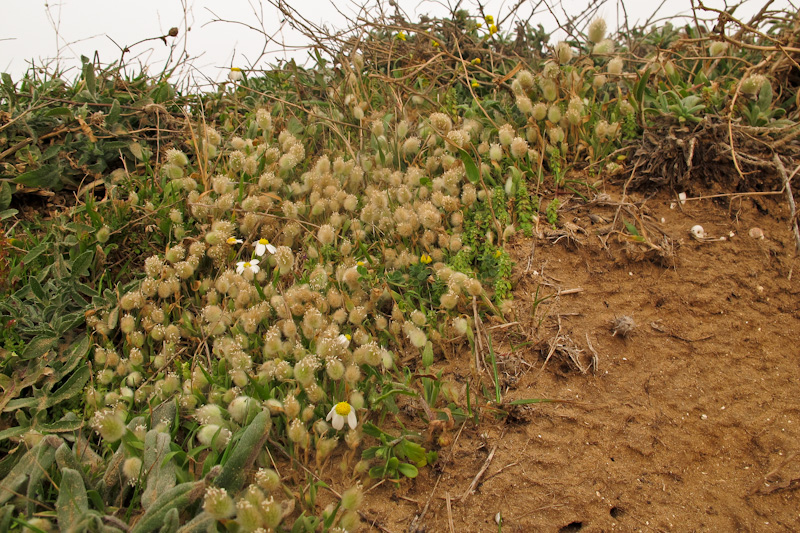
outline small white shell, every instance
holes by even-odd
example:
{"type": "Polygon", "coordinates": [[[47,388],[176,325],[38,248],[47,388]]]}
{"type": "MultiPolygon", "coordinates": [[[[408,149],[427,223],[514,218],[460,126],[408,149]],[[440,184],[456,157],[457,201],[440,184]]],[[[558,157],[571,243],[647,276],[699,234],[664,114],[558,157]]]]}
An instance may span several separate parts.
{"type": "Polygon", "coordinates": [[[705,238],[706,234],[704,228],[700,225],[694,225],[690,230],[691,235],[696,239],[701,240],[705,238]]]}
{"type": "Polygon", "coordinates": [[[681,192],[678,196],[681,205],[684,205],[686,201],[687,197],[687,195],[685,192],[681,192]]]}
{"type": "Polygon", "coordinates": [[[762,229],[757,227],[754,227],[750,229],[748,233],[751,238],[758,239],[764,239],[765,237],[764,233],[762,229]]]}

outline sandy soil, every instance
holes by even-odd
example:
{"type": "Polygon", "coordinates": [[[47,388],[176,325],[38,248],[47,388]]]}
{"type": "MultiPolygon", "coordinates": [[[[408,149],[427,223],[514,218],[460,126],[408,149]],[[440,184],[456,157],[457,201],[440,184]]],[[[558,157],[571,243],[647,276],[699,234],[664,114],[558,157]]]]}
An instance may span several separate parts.
{"type": "MultiPolygon", "coordinates": [[[[478,428],[469,422],[455,426],[434,468],[424,468],[416,480],[405,480],[398,489],[388,482],[369,490],[364,508],[365,530],[398,532],[571,531],[800,531],[800,382],[797,371],[800,360],[800,272],[783,197],[759,196],[696,201],[677,206],[666,191],[646,200],[642,194],[629,195],[620,209],[621,190],[609,190],[606,200],[583,208],[569,201],[560,214],[569,234],[541,230],[538,238],[513,240],[517,324],[490,331],[501,362],[504,402],[532,397],[565,401],[512,408],[508,417],[495,417],[485,408],[478,428]],[[607,229],[616,215],[635,224],[653,247],[607,229]],[[623,316],[631,317],[637,325],[629,335],[613,334],[612,321],[623,316]],[[695,241],[688,231],[696,224],[702,224],[709,237],[726,240],[695,241]],[[748,231],[761,227],[766,238],[752,238],[748,231]],[[540,297],[552,295],[533,309],[538,286],[540,297]],[[484,466],[473,493],[464,495],[484,466]]],[[[468,344],[462,343],[434,366],[459,385],[470,377],[468,344]]]]}

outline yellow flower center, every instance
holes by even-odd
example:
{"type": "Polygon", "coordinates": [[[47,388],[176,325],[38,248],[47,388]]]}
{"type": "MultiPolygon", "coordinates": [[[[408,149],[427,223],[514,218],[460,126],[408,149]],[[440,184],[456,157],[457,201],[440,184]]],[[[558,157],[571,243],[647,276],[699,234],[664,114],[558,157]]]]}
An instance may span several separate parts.
{"type": "Polygon", "coordinates": [[[499,250],[498,249],[495,253],[495,257],[498,258],[502,255],[502,252],[499,250]]]}
{"type": "Polygon", "coordinates": [[[351,408],[350,404],[346,402],[340,402],[336,404],[335,409],[336,414],[342,416],[348,416],[352,408],[351,408]]]}
{"type": "Polygon", "coordinates": [[[351,339],[352,338],[350,334],[346,334],[344,335],[347,340],[350,341],[351,339]]]}
{"type": "Polygon", "coordinates": [[[251,267],[251,263],[249,262],[245,262],[243,266],[245,267],[243,268],[249,268],[251,267]]]}
{"type": "Polygon", "coordinates": [[[257,242],[262,245],[266,245],[270,243],[269,242],[267,239],[263,238],[262,238],[257,242]]]}
{"type": "Polygon", "coordinates": [[[241,68],[236,67],[232,67],[231,70],[231,71],[236,72],[240,72],[242,71],[241,68]]]}
{"type": "Polygon", "coordinates": [[[235,237],[231,237],[227,239],[227,243],[230,244],[234,244],[236,243],[236,239],[235,237]]]}

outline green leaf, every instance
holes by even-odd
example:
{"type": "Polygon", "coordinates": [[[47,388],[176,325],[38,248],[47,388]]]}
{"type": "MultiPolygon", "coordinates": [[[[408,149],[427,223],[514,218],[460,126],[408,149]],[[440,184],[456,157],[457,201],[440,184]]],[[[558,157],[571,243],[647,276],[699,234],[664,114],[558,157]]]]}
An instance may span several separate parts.
{"type": "Polygon", "coordinates": [[[27,432],[30,428],[26,426],[15,426],[2,431],[0,431],[0,442],[8,439],[17,437],[27,432]]]}
{"type": "Polygon", "coordinates": [[[640,105],[642,104],[645,90],[651,73],[650,69],[646,69],[642,75],[638,83],[635,84],[634,89],[634,97],[637,103],[640,105]]]}
{"type": "Polygon", "coordinates": [[[14,216],[19,213],[17,209],[6,209],[2,211],[0,211],[0,221],[1,221],[14,216]]]}
{"type": "Polygon", "coordinates": [[[99,297],[99,293],[87,285],[76,281],[74,284],[74,289],[80,293],[88,297],[93,298],[99,297]]]}
{"type": "Polygon", "coordinates": [[[172,98],[173,94],[173,89],[169,83],[161,83],[154,88],[150,93],[150,95],[155,103],[162,103],[166,102],[172,98]]]}
{"type": "Polygon", "coordinates": [[[49,424],[36,424],[35,428],[42,433],[71,433],[80,429],[84,426],[84,421],[74,416],[71,418],[67,418],[53,422],[49,424]]]}
{"type": "Polygon", "coordinates": [[[399,445],[403,455],[410,461],[417,465],[424,466],[426,463],[426,450],[421,445],[404,439],[399,445]]]}
{"type": "Polygon", "coordinates": [[[623,219],[623,223],[628,231],[634,238],[634,240],[643,241],[644,239],[639,232],[635,225],[623,219]]]}
{"type": "Polygon", "coordinates": [[[96,98],[96,79],[93,65],[89,59],[85,56],[81,56],[81,60],[83,64],[83,70],[82,68],[83,77],[86,82],[86,87],[92,98],[96,98]]]}
{"type": "Polygon", "coordinates": [[[54,164],[48,164],[34,170],[23,173],[13,179],[13,182],[31,187],[38,187],[48,189],[60,189],[61,183],[60,179],[61,173],[61,166],[54,164]]]}
{"type": "Polygon", "coordinates": [[[118,122],[120,117],[121,107],[119,101],[116,99],[114,99],[110,109],[106,117],[106,124],[114,124],[118,122]]]}
{"type": "Polygon", "coordinates": [[[370,477],[374,479],[382,478],[385,474],[386,470],[385,466],[381,465],[382,466],[377,466],[370,468],[369,472],[368,472],[370,477]]]}
{"type": "Polygon", "coordinates": [[[362,429],[364,433],[377,439],[382,440],[382,437],[387,437],[390,439],[394,438],[389,434],[384,432],[379,428],[373,424],[369,422],[364,424],[362,429]]]}
{"type": "Polygon", "coordinates": [[[72,265],[72,277],[82,277],[87,275],[92,262],[94,258],[94,250],[88,250],[76,258],[72,265]]]}
{"type": "Polygon", "coordinates": [[[434,355],[431,341],[428,341],[423,349],[422,358],[423,365],[427,368],[433,363],[434,355]]]}
{"type": "Polygon", "coordinates": [[[69,107],[59,107],[53,108],[46,111],[41,115],[48,117],[53,116],[62,116],[62,115],[71,117],[73,116],[72,112],[69,107]]]}
{"type": "Polygon", "coordinates": [[[63,386],[51,394],[46,395],[41,399],[40,404],[41,408],[45,409],[62,402],[82,393],[84,385],[88,382],[91,372],[88,366],[84,365],[78,368],[67,381],[63,386]]]}
{"type": "Polygon", "coordinates": [[[9,206],[11,202],[12,198],[12,193],[11,188],[8,182],[4,181],[0,186],[0,211],[6,210],[9,206]]]}
{"type": "Polygon", "coordinates": [[[30,276],[29,281],[30,286],[31,290],[37,298],[42,301],[46,301],[46,294],[40,283],[35,276],[30,276]]]}
{"type": "Polygon", "coordinates": [[[77,524],[88,510],[88,498],[83,480],[81,476],[76,470],[65,468],[62,471],[62,475],[56,507],[59,528],[63,531],[71,531],[71,525],[77,524]]]}
{"type": "Polygon", "coordinates": [[[40,159],[41,162],[45,162],[51,160],[63,151],[64,151],[64,145],[60,143],[59,144],[55,144],[44,151],[40,159]]]}
{"type": "Polygon", "coordinates": [[[413,478],[417,477],[418,473],[418,469],[414,465],[407,463],[400,463],[397,467],[398,472],[409,478],[413,478]]]}
{"type": "Polygon", "coordinates": [[[304,130],[303,124],[294,116],[289,119],[287,126],[287,129],[295,135],[300,135],[304,130]]]}
{"type": "Polygon", "coordinates": [[[21,356],[21,359],[28,360],[41,357],[49,351],[58,340],[56,337],[48,336],[37,336],[30,341],[25,348],[21,356]]]}
{"type": "Polygon", "coordinates": [[[12,79],[8,73],[3,72],[0,76],[0,79],[2,79],[2,85],[9,103],[11,104],[10,107],[15,107],[16,103],[16,88],[14,83],[12,79]]]}
{"type": "Polygon", "coordinates": [[[464,150],[459,148],[460,157],[465,167],[467,177],[471,183],[476,184],[480,181],[480,176],[478,168],[469,153],[464,150]]]}

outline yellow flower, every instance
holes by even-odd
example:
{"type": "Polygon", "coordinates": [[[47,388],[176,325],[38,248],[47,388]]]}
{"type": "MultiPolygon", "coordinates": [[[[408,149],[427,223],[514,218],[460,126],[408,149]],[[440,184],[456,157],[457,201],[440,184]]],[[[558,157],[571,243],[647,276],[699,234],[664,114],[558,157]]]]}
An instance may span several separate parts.
{"type": "Polygon", "coordinates": [[[430,264],[432,261],[432,259],[430,255],[426,254],[422,254],[420,257],[420,263],[425,264],[430,264]]]}
{"type": "Polygon", "coordinates": [[[480,28],[484,25],[480,22],[477,22],[476,25],[477,28],[480,28]]]}
{"type": "Polygon", "coordinates": [[[481,63],[481,59],[479,58],[475,58],[470,62],[474,65],[480,65],[481,63]]]}
{"type": "Polygon", "coordinates": [[[397,38],[403,41],[406,41],[407,38],[405,33],[404,32],[400,32],[397,34],[397,38]]]}
{"type": "Polygon", "coordinates": [[[440,46],[438,42],[436,41],[432,41],[432,46],[434,47],[438,47],[440,46]]]}
{"type": "Polygon", "coordinates": [[[491,25],[492,24],[494,23],[494,19],[492,15],[487,15],[485,18],[486,22],[491,25]]]}
{"type": "Polygon", "coordinates": [[[495,258],[500,258],[502,254],[502,252],[499,248],[495,253],[495,258]]]}
{"type": "Polygon", "coordinates": [[[355,429],[357,426],[357,419],[355,413],[355,409],[347,402],[339,402],[331,409],[326,418],[327,421],[332,421],[332,425],[336,430],[340,430],[344,427],[345,419],[351,429],[355,429]]]}
{"type": "Polygon", "coordinates": [[[480,86],[479,82],[475,81],[472,81],[471,83],[471,87],[476,88],[478,88],[480,86]]]}
{"type": "Polygon", "coordinates": [[[489,26],[489,30],[490,34],[494,34],[497,33],[498,29],[496,25],[492,24],[489,26]]]}

